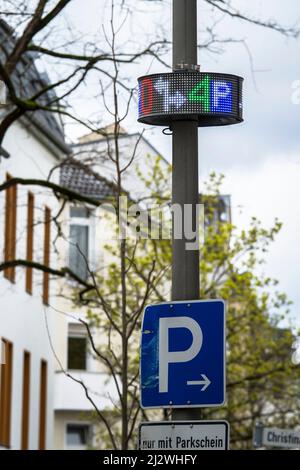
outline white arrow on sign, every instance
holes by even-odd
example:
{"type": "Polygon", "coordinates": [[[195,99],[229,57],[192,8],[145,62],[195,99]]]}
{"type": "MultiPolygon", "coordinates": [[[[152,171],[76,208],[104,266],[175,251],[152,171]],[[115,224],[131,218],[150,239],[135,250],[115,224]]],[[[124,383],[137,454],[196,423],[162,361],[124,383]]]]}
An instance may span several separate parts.
{"type": "Polygon", "coordinates": [[[205,391],[207,388],[211,383],[211,382],[205,374],[201,374],[201,376],[203,380],[193,381],[187,381],[187,385],[203,385],[201,391],[205,391]]]}
{"type": "Polygon", "coordinates": [[[169,106],[170,105],[172,105],[176,107],[177,109],[181,107],[187,100],[185,96],[183,95],[178,91],[173,95],[170,95],[168,99],[169,106]]]}
{"type": "Polygon", "coordinates": [[[183,105],[187,100],[187,98],[177,90],[175,94],[171,95],[169,83],[167,80],[163,80],[161,76],[154,84],[156,91],[164,96],[164,109],[167,113],[169,110],[170,106],[174,106],[178,109],[183,106],[183,105]]]}

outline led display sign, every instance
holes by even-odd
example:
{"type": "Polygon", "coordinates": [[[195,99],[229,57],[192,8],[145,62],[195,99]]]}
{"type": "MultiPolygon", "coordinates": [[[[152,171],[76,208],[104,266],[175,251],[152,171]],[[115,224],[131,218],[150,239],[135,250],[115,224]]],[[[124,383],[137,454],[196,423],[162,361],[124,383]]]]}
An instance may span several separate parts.
{"type": "Polygon", "coordinates": [[[171,125],[173,120],[197,120],[199,126],[214,126],[234,124],[243,121],[242,112],[242,88],[243,78],[229,74],[177,71],[172,73],[156,74],[139,78],[139,122],[154,125],[171,125]]]}

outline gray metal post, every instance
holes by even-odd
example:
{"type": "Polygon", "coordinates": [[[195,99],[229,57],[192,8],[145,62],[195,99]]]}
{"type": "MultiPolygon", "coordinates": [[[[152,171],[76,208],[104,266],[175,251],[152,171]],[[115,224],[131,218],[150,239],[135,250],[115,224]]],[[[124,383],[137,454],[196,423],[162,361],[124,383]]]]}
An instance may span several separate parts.
{"type": "MultiPolygon", "coordinates": [[[[172,203],[180,205],[183,213],[184,204],[192,204],[193,208],[192,217],[192,227],[198,230],[198,222],[196,218],[196,205],[199,201],[198,176],[198,126],[196,121],[174,121],[172,125],[173,137],[173,148],[172,153],[173,163],[172,186],[172,203]]],[[[197,0],[173,0],[173,69],[179,64],[197,64],[197,0]]],[[[191,242],[185,238],[184,233],[182,239],[173,239],[172,243],[173,249],[172,276],[172,300],[191,300],[199,298],[199,250],[186,250],[186,242],[191,242]]],[[[200,418],[200,410],[184,408],[173,410],[172,419],[179,420],[191,420],[200,418]]]]}

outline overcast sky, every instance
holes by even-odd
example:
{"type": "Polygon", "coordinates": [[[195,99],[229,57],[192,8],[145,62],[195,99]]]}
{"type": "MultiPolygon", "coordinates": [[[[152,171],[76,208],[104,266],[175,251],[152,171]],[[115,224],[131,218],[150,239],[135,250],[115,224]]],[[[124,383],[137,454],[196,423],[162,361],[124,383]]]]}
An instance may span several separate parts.
{"type": "MultiPolygon", "coordinates": [[[[226,174],[223,192],[232,196],[233,222],[239,227],[246,227],[252,215],[257,216],[269,228],[276,216],[283,222],[283,228],[268,256],[264,269],[267,274],[279,279],[281,287],[294,302],[291,313],[300,326],[300,245],[299,241],[300,217],[300,106],[292,103],[292,83],[300,78],[300,40],[286,39],[280,34],[232,19],[224,19],[217,24],[217,31],[220,37],[245,40],[247,47],[242,42],[226,45],[224,53],[216,55],[205,53],[199,54],[199,62],[203,70],[232,73],[244,76],[244,124],[217,128],[204,128],[199,131],[200,183],[213,171],[226,174]]],[[[232,3],[260,18],[274,18],[284,25],[294,25],[300,18],[300,0],[254,0],[249,1],[237,0],[232,3]]],[[[148,31],[153,33],[158,22],[167,30],[171,28],[170,2],[163,7],[155,2],[149,2],[147,8],[144,3],[135,1],[135,5],[143,4],[142,11],[131,19],[132,23],[123,34],[131,37],[148,31]]],[[[103,6],[105,1],[89,0],[85,5],[84,16],[82,9],[82,1],[77,1],[77,8],[70,13],[66,11],[75,26],[86,33],[95,29],[101,32],[101,21],[107,24],[108,16],[103,6]]],[[[171,159],[171,138],[163,135],[160,128],[147,131],[146,135],[151,142],[167,159],[171,159]]],[[[202,0],[198,0],[199,38],[203,37],[199,31],[212,22],[212,13],[202,0]]],[[[129,69],[134,79],[148,72],[149,61],[144,61],[136,67],[129,69]]],[[[134,109],[126,125],[135,131],[141,131],[143,126],[137,123],[134,109]]],[[[89,112],[95,111],[95,104],[92,100],[80,103],[89,112]]],[[[165,71],[162,66],[154,64],[149,72],[165,71]]],[[[81,132],[77,127],[68,132],[73,139],[81,132]]]]}

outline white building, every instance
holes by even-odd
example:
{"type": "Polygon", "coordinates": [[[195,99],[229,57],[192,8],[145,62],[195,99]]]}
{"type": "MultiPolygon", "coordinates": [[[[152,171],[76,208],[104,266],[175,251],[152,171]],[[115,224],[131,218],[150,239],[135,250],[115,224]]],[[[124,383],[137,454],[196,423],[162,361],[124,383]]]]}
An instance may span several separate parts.
{"type": "MultiPolygon", "coordinates": [[[[49,339],[53,335],[54,319],[50,306],[53,302],[53,286],[47,273],[18,266],[5,269],[0,275],[0,337],[4,352],[0,369],[0,449],[52,449],[53,433],[53,399],[54,359],[49,339]]],[[[0,245],[1,263],[15,259],[38,262],[52,267],[56,267],[56,256],[51,243],[55,235],[51,219],[58,209],[57,201],[47,189],[36,186],[24,186],[19,184],[0,193],[0,245]]],[[[46,179],[51,169],[71,151],[64,142],[62,129],[53,115],[38,112],[18,120],[10,127],[0,149],[0,183],[14,177],[40,179],[46,179]]],[[[34,94],[45,81],[45,77],[39,74],[30,57],[25,56],[12,76],[16,89],[26,89],[29,95],[34,94]]],[[[0,41],[8,49],[13,45],[12,32],[1,20],[0,25],[0,41]]],[[[0,110],[0,121],[9,108],[5,107],[0,110]]]]}
{"type": "MultiPolygon", "coordinates": [[[[0,340],[4,350],[1,356],[0,377],[0,449],[65,449],[86,448],[91,444],[93,407],[86,397],[82,386],[66,376],[66,372],[76,379],[81,379],[88,388],[95,403],[101,410],[111,408],[113,401],[117,400],[116,392],[108,376],[89,352],[86,331],[76,318],[85,318],[85,311],[74,306],[61,292],[72,293],[73,283],[66,281],[51,280],[47,273],[19,265],[3,270],[0,279],[0,340]]],[[[78,244],[94,270],[104,264],[104,252],[101,248],[103,225],[103,209],[87,210],[83,207],[67,205],[61,218],[65,233],[73,243],[67,244],[62,240],[56,240],[56,225],[50,221],[59,211],[59,203],[50,190],[39,186],[18,184],[0,193],[0,203],[3,209],[0,214],[0,242],[1,264],[15,260],[38,263],[56,268],[68,265],[83,278],[86,274],[82,256],[74,246],[78,244]]],[[[71,151],[64,141],[62,129],[53,115],[41,112],[36,112],[17,121],[9,128],[0,151],[0,184],[13,177],[46,180],[49,174],[71,151]]],[[[106,159],[100,159],[94,173],[77,162],[70,163],[58,171],[52,172],[51,181],[60,183],[80,193],[104,200],[112,195],[113,187],[111,169],[102,164],[106,159]]],[[[39,74],[30,55],[24,58],[12,77],[17,89],[25,89],[27,95],[34,94],[47,79],[44,75],[39,74]]],[[[139,160],[143,164],[148,154],[156,158],[157,152],[143,137],[138,146],[139,160]]],[[[129,151],[138,135],[123,135],[120,139],[124,161],[128,160],[129,151]]],[[[81,140],[80,151],[86,142],[89,149],[92,144],[100,153],[105,151],[106,141],[89,136],[81,140]]],[[[13,45],[12,31],[0,20],[0,42],[4,42],[8,48],[13,45]]],[[[137,178],[131,175],[125,188],[136,195],[143,192],[137,183],[137,178]]],[[[0,110],[0,120],[10,110],[8,106],[0,110]]]]}
{"type": "MultiPolygon", "coordinates": [[[[86,319],[86,307],[77,308],[67,298],[72,291],[72,284],[61,281],[62,294],[57,303],[60,314],[57,320],[59,324],[55,338],[55,348],[60,364],[56,372],[54,399],[55,420],[54,445],[56,449],[83,449],[95,445],[101,448],[101,438],[98,431],[99,419],[95,415],[94,407],[86,397],[83,387],[77,382],[66,376],[65,371],[75,379],[83,381],[96,405],[101,411],[111,409],[118,400],[118,395],[112,379],[109,378],[99,360],[95,359],[90,351],[86,328],[76,320],[79,318],[86,319]]],[[[66,237],[70,242],[65,244],[59,251],[67,257],[60,260],[62,265],[67,265],[84,280],[88,276],[86,263],[96,272],[101,270],[108,262],[108,255],[104,248],[109,236],[103,237],[103,233],[108,233],[110,229],[105,207],[89,208],[72,205],[65,210],[63,224],[66,237]]],[[[90,134],[81,138],[78,145],[73,146],[74,155],[79,156],[60,168],[60,182],[62,186],[105,203],[115,194],[115,171],[107,156],[107,146],[112,144],[112,135],[108,138],[99,138],[99,134],[90,134]],[[79,160],[93,160],[92,169],[82,164],[79,160]]],[[[140,170],[148,171],[147,165],[159,155],[157,150],[143,137],[136,134],[123,134],[119,136],[120,156],[123,166],[130,159],[135,143],[139,140],[133,165],[126,173],[123,187],[135,201],[146,194],[146,188],[137,175],[137,164],[140,170]]],[[[93,332],[96,345],[101,341],[101,332],[93,332]]]]}
{"type": "MultiPolygon", "coordinates": [[[[94,446],[101,449],[101,431],[99,436],[99,419],[96,415],[92,403],[86,398],[84,389],[76,380],[84,382],[96,406],[102,411],[111,409],[118,401],[118,395],[114,383],[98,360],[94,358],[90,350],[87,330],[77,319],[86,319],[86,307],[76,308],[68,298],[72,290],[72,284],[61,281],[61,294],[57,303],[60,314],[57,320],[55,340],[55,349],[60,363],[56,373],[55,381],[54,404],[55,418],[54,445],[56,449],[82,449],[94,446]],[[66,376],[66,372],[73,377],[75,381],[66,376]]],[[[87,263],[94,272],[100,272],[110,260],[104,245],[109,239],[110,228],[106,213],[105,206],[96,208],[72,205],[66,208],[62,225],[65,229],[65,238],[70,241],[59,250],[64,257],[60,261],[62,265],[68,265],[82,279],[88,278],[87,263]]],[[[81,138],[78,144],[73,146],[74,158],[60,168],[60,184],[76,192],[93,198],[105,203],[115,196],[114,182],[116,174],[113,164],[107,156],[108,148],[112,147],[109,151],[113,154],[113,144],[112,125],[105,129],[106,137],[102,137],[97,134],[89,134],[81,138]],[[89,168],[81,162],[89,161],[89,168]]],[[[160,153],[140,134],[127,134],[122,130],[118,140],[121,162],[124,167],[130,160],[134,150],[135,156],[133,163],[126,172],[122,185],[134,201],[147,197],[149,189],[138,175],[140,171],[147,177],[160,153]]],[[[230,220],[229,196],[220,196],[215,218],[219,220],[230,220]]],[[[93,334],[96,345],[101,343],[101,332],[96,330],[93,334]]],[[[167,173],[171,168],[166,160],[161,159],[161,164],[167,173]]]]}

